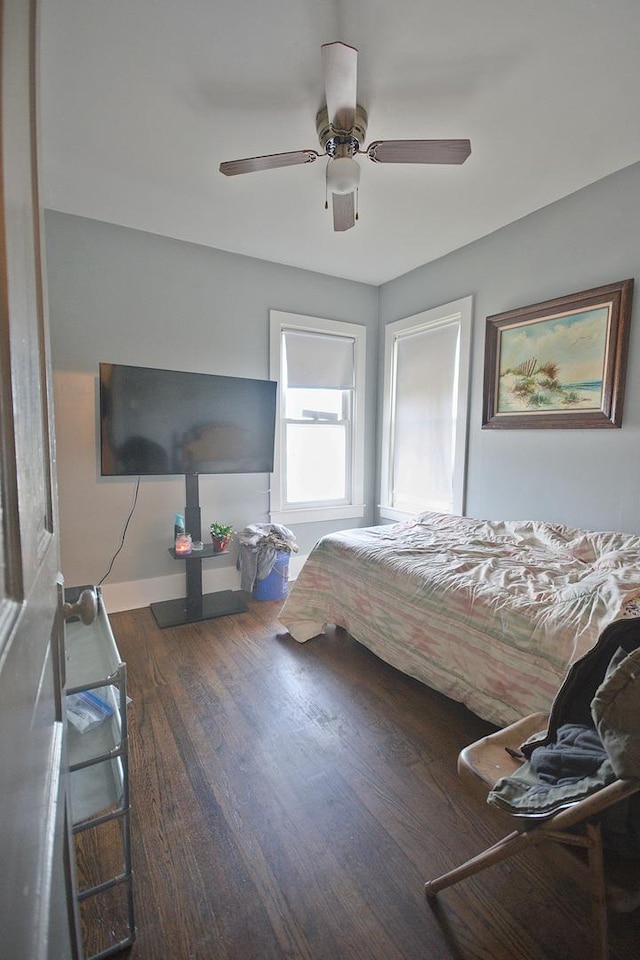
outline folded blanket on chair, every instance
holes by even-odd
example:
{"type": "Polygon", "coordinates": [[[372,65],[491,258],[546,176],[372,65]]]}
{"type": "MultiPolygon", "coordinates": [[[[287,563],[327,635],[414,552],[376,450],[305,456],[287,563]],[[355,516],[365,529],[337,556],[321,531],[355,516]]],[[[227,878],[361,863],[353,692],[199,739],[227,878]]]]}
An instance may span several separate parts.
{"type": "Polygon", "coordinates": [[[541,782],[551,784],[569,784],[588,776],[595,775],[603,762],[608,756],[595,727],[581,724],[573,724],[567,723],[558,728],[555,742],[535,748],[531,754],[530,761],[531,768],[541,782]]]}
{"type": "Polygon", "coordinates": [[[487,799],[488,803],[506,810],[513,816],[546,819],[568,806],[595,792],[617,778],[609,759],[603,749],[601,762],[591,772],[579,777],[567,777],[562,782],[553,780],[545,781],[541,780],[533,768],[531,762],[526,762],[509,777],[501,778],[490,792],[487,799]]]}

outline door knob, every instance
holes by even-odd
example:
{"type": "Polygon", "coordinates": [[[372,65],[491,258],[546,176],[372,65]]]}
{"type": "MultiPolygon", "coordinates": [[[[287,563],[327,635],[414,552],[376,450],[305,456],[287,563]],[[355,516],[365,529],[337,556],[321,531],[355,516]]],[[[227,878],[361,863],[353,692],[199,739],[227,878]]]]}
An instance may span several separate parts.
{"type": "Polygon", "coordinates": [[[78,616],[84,625],[89,625],[94,622],[98,612],[98,600],[96,591],[93,589],[85,589],[80,594],[77,601],[73,603],[65,602],[62,609],[65,620],[78,616]]]}

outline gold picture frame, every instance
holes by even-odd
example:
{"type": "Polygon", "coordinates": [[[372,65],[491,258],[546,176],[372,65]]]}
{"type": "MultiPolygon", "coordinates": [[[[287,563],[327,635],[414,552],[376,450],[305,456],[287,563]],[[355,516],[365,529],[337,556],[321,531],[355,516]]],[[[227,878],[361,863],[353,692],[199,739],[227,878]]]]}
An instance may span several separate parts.
{"type": "Polygon", "coordinates": [[[483,409],[482,427],[486,429],[605,428],[621,426],[625,383],[627,354],[634,280],[629,279],[486,317],[483,409]]]}

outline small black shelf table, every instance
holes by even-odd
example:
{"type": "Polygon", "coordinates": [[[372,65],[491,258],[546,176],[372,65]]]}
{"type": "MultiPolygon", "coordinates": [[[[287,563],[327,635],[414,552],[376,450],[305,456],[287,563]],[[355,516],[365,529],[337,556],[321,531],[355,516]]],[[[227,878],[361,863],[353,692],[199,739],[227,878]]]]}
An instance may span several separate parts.
{"type": "MultiPolygon", "coordinates": [[[[202,549],[185,555],[176,553],[174,548],[169,548],[169,552],[174,559],[184,562],[186,570],[186,597],[153,603],[150,607],[158,626],[162,628],[211,619],[243,612],[248,609],[247,599],[249,595],[243,591],[226,590],[203,595],[202,590],[202,560],[226,556],[226,552],[215,552],[211,543],[204,543],[202,549]]],[[[199,504],[198,475],[188,473],[185,478],[186,484],[186,501],[185,514],[186,528],[195,541],[200,540],[201,533],[201,513],[199,504]]]]}
{"type": "Polygon", "coordinates": [[[177,554],[173,548],[169,548],[169,553],[177,560],[184,561],[186,568],[186,597],[153,603],[150,607],[158,626],[162,628],[211,619],[243,612],[248,609],[247,594],[243,591],[225,590],[202,595],[202,573],[201,566],[202,560],[225,556],[225,552],[214,552],[212,545],[204,544],[202,549],[186,555],[177,554]]]}

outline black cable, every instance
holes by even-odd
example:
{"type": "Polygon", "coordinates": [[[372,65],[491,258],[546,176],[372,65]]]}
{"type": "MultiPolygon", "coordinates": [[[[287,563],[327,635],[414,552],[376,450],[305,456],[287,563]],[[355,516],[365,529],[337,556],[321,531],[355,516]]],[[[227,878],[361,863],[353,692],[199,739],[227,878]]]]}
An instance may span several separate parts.
{"type": "Polygon", "coordinates": [[[109,566],[103,577],[99,580],[97,585],[100,586],[109,575],[113,567],[115,560],[123,548],[128,527],[134,512],[137,502],[141,477],[138,475],[135,491],[133,503],[130,511],[124,526],[120,545],[111,559],[109,566]]]}

